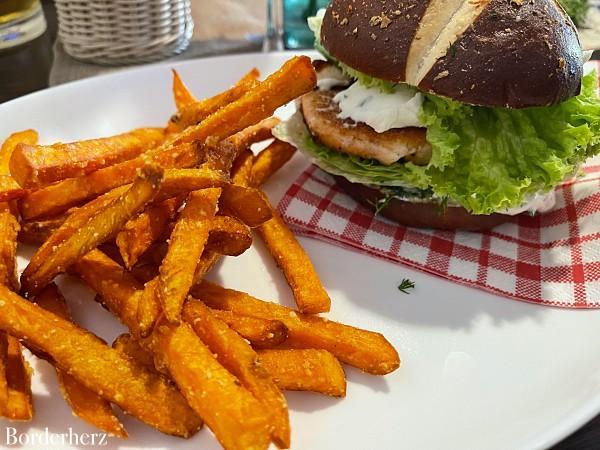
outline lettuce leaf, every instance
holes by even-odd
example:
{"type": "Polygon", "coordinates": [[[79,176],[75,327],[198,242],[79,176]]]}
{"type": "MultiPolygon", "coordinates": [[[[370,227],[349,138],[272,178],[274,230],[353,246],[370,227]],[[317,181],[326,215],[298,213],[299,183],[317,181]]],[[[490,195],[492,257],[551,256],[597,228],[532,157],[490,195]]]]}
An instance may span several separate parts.
{"type": "Polygon", "coordinates": [[[433,147],[433,156],[426,170],[431,185],[436,195],[454,200],[476,214],[488,214],[522,204],[527,197],[539,192],[547,192],[569,176],[575,175],[580,165],[589,157],[599,153],[600,135],[600,103],[596,97],[597,76],[593,71],[584,77],[580,95],[553,106],[521,109],[489,108],[472,106],[427,94],[420,117],[427,128],[427,139],[433,147]]]}

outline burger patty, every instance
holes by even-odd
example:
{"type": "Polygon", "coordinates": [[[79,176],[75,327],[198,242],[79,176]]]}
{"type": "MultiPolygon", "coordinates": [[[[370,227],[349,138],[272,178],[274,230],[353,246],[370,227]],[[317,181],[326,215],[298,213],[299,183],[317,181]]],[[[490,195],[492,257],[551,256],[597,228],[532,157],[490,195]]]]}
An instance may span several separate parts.
{"type": "Polygon", "coordinates": [[[424,165],[428,163],[431,157],[431,147],[425,137],[427,131],[423,128],[410,127],[399,129],[392,129],[379,134],[367,124],[337,117],[340,111],[337,103],[333,101],[336,91],[319,91],[315,90],[303,96],[300,102],[303,115],[307,126],[314,137],[323,144],[333,150],[369,159],[374,159],[384,165],[390,165],[403,158],[419,165],[424,165]]]}

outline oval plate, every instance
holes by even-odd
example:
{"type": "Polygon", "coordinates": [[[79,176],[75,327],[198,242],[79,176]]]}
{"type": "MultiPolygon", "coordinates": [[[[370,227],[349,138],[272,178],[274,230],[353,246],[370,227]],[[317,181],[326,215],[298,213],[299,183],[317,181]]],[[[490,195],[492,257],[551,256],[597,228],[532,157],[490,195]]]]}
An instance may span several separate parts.
{"type": "MultiPolygon", "coordinates": [[[[573,311],[541,307],[502,298],[387,262],[310,239],[301,238],[333,300],[330,318],[383,333],[397,348],[403,361],[401,369],[386,377],[373,377],[347,367],[348,385],[347,398],[339,400],[309,393],[286,393],[291,411],[293,449],[358,449],[526,449],[547,447],[566,436],[600,411],[600,311],[573,311]],[[407,296],[396,288],[404,277],[414,280],[417,287],[407,296]]],[[[164,125],[174,110],[171,94],[171,67],[175,67],[200,99],[226,88],[254,65],[266,76],[293,54],[277,53],[231,56],[149,66],[59,86],[0,105],[0,139],[21,128],[39,129],[42,144],[115,134],[138,126],[164,125]]],[[[58,391],[52,368],[47,363],[30,358],[34,367],[35,419],[29,424],[5,424],[15,428],[14,433],[28,433],[29,443],[20,448],[77,448],[74,434],[99,432],[73,416],[58,391]],[[66,433],[63,442],[56,436],[52,445],[32,441],[43,437],[46,427],[51,435],[66,433]]],[[[227,258],[210,278],[265,299],[276,299],[291,306],[291,295],[279,271],[260,242],[239,258],[227,258]]],[[[60,281],[76,321],[110,342],[125,329],[95,302],[90,290],[66,277],[60,281]]],[[[166,436],[130,418],[123,418],[130,437],[127,441],[108,438],[108,448],[220,449],[207,428],[188,441],[166,436]]],[[[307,163],[298,154],[268,185],[267,192],[275,203],[307,163]]],[[[22,269],[32,249],[20,250],[20,264],[22,269]]],[[[5,433],[0,442],[7,445],[5,433]]]]}

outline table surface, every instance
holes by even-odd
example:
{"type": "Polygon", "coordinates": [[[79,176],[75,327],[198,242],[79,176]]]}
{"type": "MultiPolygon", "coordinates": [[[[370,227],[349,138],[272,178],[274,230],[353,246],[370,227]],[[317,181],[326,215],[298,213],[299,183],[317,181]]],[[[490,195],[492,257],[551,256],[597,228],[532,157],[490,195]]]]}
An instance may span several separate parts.
{"type": "MultiPolygon", "coordinates": [[[[212,0],[194,0],[192,4],[194,18],[196,25],[191,49],[187,53],[187,57],[194,57],[205,54],[194,50],[194,42],[210,42],[211,46],[205,47],[219,53],[248,50],[256,50],[258,45],[242,41],[246,36],[260,34],[264,28],[265,14],[265,0],[223,0],[219,2],[212,0]]],[[[53,47],[56,36],[56,15],[51,0],[43,0],[44,9],[48,23],[48,30],[40,37],[30,43],[13,50],[0,53],[0,103],[23,95],[30,92],[48,87],[50,74],[53,62],[60,65],[73,64],[73,60],[65,62],[66,54],[60,53],[54,62],[53,47]]],[[[555,446],[551,450],[590,450],[600,448],[600,416],[598,416],[565,440],[555,446]]],[[[54,67],[54,72],[60,71],[61,80],[89,75],[90,69],[78,67],[80,73],[70,74],[61,67],[54,67]]]]}

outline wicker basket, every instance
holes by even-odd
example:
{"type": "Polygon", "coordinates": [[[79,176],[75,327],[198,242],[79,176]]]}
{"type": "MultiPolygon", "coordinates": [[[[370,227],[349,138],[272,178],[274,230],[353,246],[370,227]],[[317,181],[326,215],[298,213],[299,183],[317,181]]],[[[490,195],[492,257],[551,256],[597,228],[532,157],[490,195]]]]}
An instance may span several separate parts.
{"type": "Polygon", "coordinates": [[[179,53],[187,48],[193,31],[190,0],[56,0],[56,4],[59,26],[59,36],[67,53],[77,59],[94,63],[114,65],[153,61],[179,53]]]}

